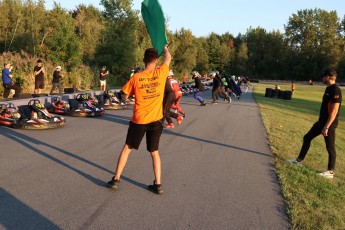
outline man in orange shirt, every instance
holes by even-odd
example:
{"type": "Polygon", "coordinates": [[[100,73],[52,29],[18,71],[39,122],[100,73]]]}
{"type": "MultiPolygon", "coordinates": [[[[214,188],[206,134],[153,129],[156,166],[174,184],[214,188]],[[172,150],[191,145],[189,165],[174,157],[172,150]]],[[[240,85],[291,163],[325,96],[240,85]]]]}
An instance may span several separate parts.
{"type": "Polygon", "coordinates": [[[169,67],[171,60],[171,56],[167,46],[164,49],[164,60],[160,67],[156,68],[158,61],[158,53],[156,49],[150,48],[145,51],[144,58],[145,70],[141,72],[134,74],[132,78],[123,86],[122,90],[125,98],[135,95],[135,106],[134,104],[133,115],[128,130],[125,144],[118,159],[115,175],[107,184],[107,186],[114,189],[118,189],[119,185],[120,177],[126,164],[132,149],[138,149],[143,138],[146,132],[147,150],[150,152],[152,159],[155,178],[153,185],[149,185],[148,189],[153,192],[159,194],[163,193],[161,182],[161,160],[158,152],[159,142],[163,127],[162,125],[163,111],[163,101],[166,78],[169,73],[169,67]]]}

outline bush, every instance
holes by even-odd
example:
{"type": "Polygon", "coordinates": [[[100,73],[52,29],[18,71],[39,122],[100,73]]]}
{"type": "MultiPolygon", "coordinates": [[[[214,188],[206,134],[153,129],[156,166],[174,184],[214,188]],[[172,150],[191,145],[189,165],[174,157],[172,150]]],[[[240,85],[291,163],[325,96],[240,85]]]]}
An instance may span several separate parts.
{"type": "MultiPolygon", "coordinates": [[[[12,73],[14,77],[14,81],[20,83],[22,88],[23,92],[33,92],[34,88],[34,73],[33,69],[38,59],[41,59],[45,68],[46,72],[45,77],[45,81],[46,89],[50,89],[52,85],[53,72],[58,65],[62,66],[62,73],[64,77],[62,81],[64,87],[76,87],[82,89],[90,89],[95,84],[94,75],[95,75],[90,67],[83,65],[81,65],[73,69],[69,72],[64,72],[64,65],[60,63],[54,63],[49,60],[45,60],[41,58],[31,56],[23,51],[21,53],[17,53],[5,52],[0,56],[0,63],[10,62],[14,67],[12,73]]],[[[0,94],[3,91],[2,86],[0,88],[0,94]]]]}

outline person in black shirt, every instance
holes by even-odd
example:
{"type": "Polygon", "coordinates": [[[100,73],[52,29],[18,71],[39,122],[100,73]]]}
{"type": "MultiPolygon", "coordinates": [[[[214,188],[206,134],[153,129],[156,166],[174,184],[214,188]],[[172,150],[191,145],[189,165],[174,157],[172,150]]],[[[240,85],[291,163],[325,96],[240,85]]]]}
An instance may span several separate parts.
{"type": "Polygon", "coordinates": [[[34,68],[35,81],[35,85],[34,94],[39,94],[41,93],[41,89],[44,89],[45,84],[44,83],[44,78],[45,70],[43,66],[43,64],[41,60],[37,60],[37,64],[34,68]]]}
{"type": "Polygon", "coordinates": [[[205,88],[200,79],[200,75],[197,71],[193,71],[191,75],[192,75],[192,79],[196,80],[195,81],[195,84],[193,88],[199,89],[197,90],[199,91],[195,91],[194,94],[194,98],[199,101],[201,106],[206,106],[205,100],[202,98],[202,94],[205,90],[205,88]]]}
{"type": "Polygon", "coordinates": [[[100,71],[100,77],[99,75],[100,85],[100,90],[101,90],[105,91],[106,89],[106,76],[110,73],[108,72],[110,71],[106,70],[106,66],[103,66],[100,71]]]}
{"type": "Polygon", "coordinates": [[[230,103],[230,98],[225,92],[224,88],[224,84],[222,81],[222,80],[217,72],[211,72],[209,75],[210,78],[213,79],[212,97],[212,104],[217,104],[217,102],[216,101],[218,96],[219,96],[225,99],[230,103]]]}
{"type": "Polygon", "coordinates": [[[51,88],[50,94],[53,94],[53,92],[57,86],[58,90],[59,88],[59,94],[62,94],[62,88],[60,80],[63,76],[62,77],[61,70],[61,66],[57,66],[54,72],[53,71],[52,90],[51,88]]]}
{"type": "Polygon", "coordinates": [[[304,136],[303,143],[299,156],[295,159],[288,160],[290,163],[294,163],[299,165],[304,159],[310,147],[311,141],[316,137],[321,134],[323,135],[326,144],[326,148],[329,155],[328,161],[328,165],[327,170],[318,175],[328,178],[333,178],[336,160],[335,137],[335,131],[338,124],[339,114],[340,108],[342,101],[342,95],[341,90],[335,83],[337,74],[335,70],[331,69],[326,69],[323,74],[323,83],[327,85],[323,97],[318,121],[314,124],[307,134],[304,136]]]}

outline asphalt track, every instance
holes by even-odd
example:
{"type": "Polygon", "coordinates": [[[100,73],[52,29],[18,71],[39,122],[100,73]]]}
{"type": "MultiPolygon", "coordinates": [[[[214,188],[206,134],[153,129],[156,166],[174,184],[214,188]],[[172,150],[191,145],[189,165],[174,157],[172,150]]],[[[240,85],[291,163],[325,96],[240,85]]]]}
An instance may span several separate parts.
{"type": "MultiPolygon", "coordinates": [[[[152,163],[144,141],[138,151],[133,151],[125,168],[118,192],[105,187],[105,183],[112,177],[118,156],[124,143],[129,121],[132,113],[131,109],[119,111],[107,111],[103,117],[95,118],[78,118],[68,117],[66,126],[60,129],[40,131],[20,130],[0,127],[0,229],[275,229],[289,229],[290,225],[271,154],[259,110],[249,91],[239,101],[235,100],[230,104],[221,101],[216,105],[207,104],[204,108],[191,96],[187,96],[182,99],[182,107],[187,115],[181,125],[171,130],[164,130],[161,138],[160,151],[162,162],[162,180],[165,192],[162,196],[151,193],[146,188],[153,180],[152,163]]],[[[203,94],[210,103],[210,91],[203,94]]]]}

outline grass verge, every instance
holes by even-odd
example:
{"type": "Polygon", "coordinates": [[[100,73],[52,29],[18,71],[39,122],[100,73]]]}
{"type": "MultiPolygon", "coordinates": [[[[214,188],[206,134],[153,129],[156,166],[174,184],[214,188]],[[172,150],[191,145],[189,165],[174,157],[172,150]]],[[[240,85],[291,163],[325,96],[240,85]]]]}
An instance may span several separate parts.
{"type": "MultiPolygon", "coordinates": [[[[270,146],[275,158],[277,173],[280,179],[283,194],[288,206],[288,214],[291,219],[292,229],[345,229],[345,156],[344,152],[345,148],[345,110],[343,104],[341,107],[340,122],[336,132],[336,141],[337,159],[334,179],[324,179],[316,174],[327,169],[328,155],[322,135],[314,139],[306,158],[303,163],[303,166],[298,166],[288,163],[286,159],[296,158],[302,145],[303,137],[309,130],[313,123],[317,121],[323,93],[325,89],[325,85],[311,85],[296,84],[296,91],[291,100],[286,100],[264,97],[266,88],[274,88],[274,83],[260,83],[254,85],[254,97],[260,108],[265,127],[268,135],[270,146]]],[[[290,90],[290,84],[280,84],[282,90],[290,90]]]]}

